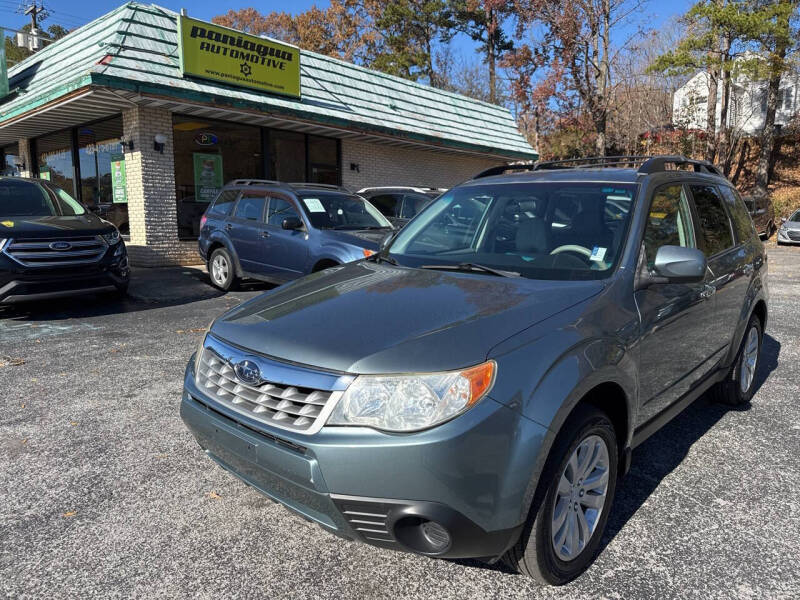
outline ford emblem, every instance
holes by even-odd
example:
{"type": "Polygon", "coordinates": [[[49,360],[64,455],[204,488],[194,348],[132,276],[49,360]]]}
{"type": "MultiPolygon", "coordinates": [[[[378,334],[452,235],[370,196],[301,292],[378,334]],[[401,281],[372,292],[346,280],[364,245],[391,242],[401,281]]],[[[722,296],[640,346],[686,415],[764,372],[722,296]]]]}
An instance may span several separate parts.
{"type": "Polygon", "coordinates": [[[243,383],[250,385],[257,385],[262,382],[260,370],[258,366],[255,362],[248,360],[244,360],[237,363],[234,367],[234,371],[238,379],[243,383]]]}
{"type": "Polygon", "coordinates": [[[49,244],[50,249],[55,250],[62,251],[71,249],[72,245],[68,242],[62,241],[56,241],[58,242],[53,242],[49,244]]]}

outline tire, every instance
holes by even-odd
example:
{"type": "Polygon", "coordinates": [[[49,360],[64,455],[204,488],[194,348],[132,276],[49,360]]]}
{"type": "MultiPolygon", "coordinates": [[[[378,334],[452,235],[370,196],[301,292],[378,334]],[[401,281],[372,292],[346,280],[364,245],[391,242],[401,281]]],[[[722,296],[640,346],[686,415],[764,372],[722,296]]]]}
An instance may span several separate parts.
{"type": "Polygon", "coordinates": [[[596,556],[614,499],[619,462],[619,455],[616,434],[613,426],[606,414],[588,404],[578,407],[562,428],[555,441],[542,473],[526,525],[518,541],[502,559],[508,566],[545,584],[562,585],[576,578],[588,568],[596,556]],[[595,456],[599,458],[594,471],[589,470],[589,477],[596,485],[585,490],[581,467],[591,465],[595,456]],[[595,453],[587,459],[590,463],[583,463],[584,452],[589,448],[595,453]],[[578,532],[576,538],[569,535],[571,523],[578,532]],[[601,486],[606,486],[603,501],[598,500],[601,486]],[[566,489],[559,490],[559,482],[563,479],[567,482],[566,489]],[[565,534],[565,527],[567,535],[556,550],[557,541],[565,534]],[[553,529],[559,537],[554,540],[553,529]]]}
{"type": "Polygon", "coordinates": [[[763,332],[761,321],[757,315],[751,315],[737,355],[725,379],[711,388],[711,395],[713,400],[731,406],[740,406],[750,402],[755,390],[755,378],[760,358],[762,344],[763,332]]]}
{"type": "Polygon", "coordinates": [[[208,272],[212,285],[224,291],[232,290],[236,288],[238,281],[235,272],[235,265],[231,256],[227,249],[223,248],[217,248],[212,252],[208,262],[208,272]]]}

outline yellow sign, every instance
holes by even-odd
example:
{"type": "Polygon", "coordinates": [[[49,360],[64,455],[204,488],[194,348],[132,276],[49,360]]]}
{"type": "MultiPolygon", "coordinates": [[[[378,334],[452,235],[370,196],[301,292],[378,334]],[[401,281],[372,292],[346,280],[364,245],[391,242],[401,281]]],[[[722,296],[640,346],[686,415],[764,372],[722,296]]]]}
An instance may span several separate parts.
{"type": "Polygon", "coordinates": [[[300,53],[299,48],[180,15],[179,32],[181,69],[183,74],[278,94],[300,97],[300,53]]]}

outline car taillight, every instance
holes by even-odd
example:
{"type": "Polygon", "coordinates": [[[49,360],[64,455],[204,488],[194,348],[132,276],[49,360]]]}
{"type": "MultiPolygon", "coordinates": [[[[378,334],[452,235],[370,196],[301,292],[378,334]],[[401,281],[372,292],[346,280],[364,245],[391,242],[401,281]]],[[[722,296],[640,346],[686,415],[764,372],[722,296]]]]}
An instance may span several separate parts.
{"type": "Polygon", "coordinates": [[[200,225],[201,230],[205,225],[207,221],[207,219],[206,215],[201,216],[200,225]]]}

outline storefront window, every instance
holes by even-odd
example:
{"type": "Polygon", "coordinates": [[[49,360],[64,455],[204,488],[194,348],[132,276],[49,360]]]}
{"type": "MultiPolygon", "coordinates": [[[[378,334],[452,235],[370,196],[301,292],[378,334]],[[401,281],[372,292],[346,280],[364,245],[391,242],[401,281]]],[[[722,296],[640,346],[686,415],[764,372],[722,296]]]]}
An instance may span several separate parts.
{"type": "Polygon", "coordinates": [[[43,136],[36,139],[36,148],[38,163],[38,170],[40,178],[49,180],[66,191],[71,195],[78,197],[78,192],[75,185],[75,171],[73,161],[71,137],[72,129],[43,136]]]}
{"type": "Polygon", "coordinates": [[[309,172],[309,182],[337,185],[340,183],[338,159],[338,144],[336,139],[308,135],[308,142],[309,172]]]}
{"type": "Polygon", "coordinates": [[[270,177],[283,182],[304,182],[306,178],[306,168],[305,164],[306,156],[305,134],[290,131],[273,130],[269,131],[270,146],[269,156],[271,165],[270,177]]]}
{"type": "Polygon", "coordinates": [[[210,202],[214,199],[225,182],[239,178],[264,178],[261,132],[259,127],[174,115],[173,120],[173,139],[175,151],[175,174],[179,238],[184,239],[196,239],[199,233],[199,222],[210,202]]]}
{"type": "Polygon", "coordinates": [[[120,116],[108,120],[77,128],[78,152],[80,167],[80,195],[82,202],[91,208],[97,208],[102,217],[112,222],[125,234],[129,233],[126,182],[126,175],[123,150],[120,142],[122,135],[122,120],[120,116]]]}
{"type": "Polygon", "coordinates": [[[0,164],[0,173],[5,176],[10,176],[19,177],[23,168],[23,164],[22,159],[19,153],[18,144],[15,143],[5,146],[0,150],[2,153],[2,161],[0,164]]]}

